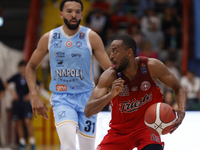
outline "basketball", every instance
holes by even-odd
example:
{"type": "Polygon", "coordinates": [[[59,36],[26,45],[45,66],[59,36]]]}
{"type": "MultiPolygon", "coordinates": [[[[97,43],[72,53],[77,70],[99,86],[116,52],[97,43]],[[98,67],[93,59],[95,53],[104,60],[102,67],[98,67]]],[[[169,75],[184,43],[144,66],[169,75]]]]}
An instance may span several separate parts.
{"type": "Polygon", "coordinates": [[[165,103],[161,103],[160,101],[160,103],[156,103],[150,106],[146,111],[144,117],[144,121],[147,127],[151,132],[156,134],[163,135],[169,133],[173,123],[176,119],[176,115],[172,107],[169,105],[165,103]]]}

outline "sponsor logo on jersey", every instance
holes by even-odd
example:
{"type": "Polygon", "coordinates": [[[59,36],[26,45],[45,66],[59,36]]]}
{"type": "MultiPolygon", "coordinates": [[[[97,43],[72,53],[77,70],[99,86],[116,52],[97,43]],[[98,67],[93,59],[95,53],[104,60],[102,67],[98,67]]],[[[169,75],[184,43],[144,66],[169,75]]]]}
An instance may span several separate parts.
{"type": "Polygon", "coordinates": [[[80,31],[79,37],[80,39],[84,39],[85,35],[85,33],[81,32],[80,31]]]}
{"type": "Polygon", "coordinates": [[[140,86],[141,90],[144,91],[148,91],[150,89],[151,85],[148,81],[143,81],[140,86]]]}
{"type": "Polygon", "coordinates": [[[120,113],[130,113],[139,109],[139,107],[143,106],[143,105],[152,100],[152,93],[148,93],[150,94],[144,94],[146,95],[139,100],[136,100],[135,98],[131,100],[125,101],[118,105],[121,107],[118,109],[122,112],[120,113]]]}
{"type": "Polygon", "coordinates": [[[62,112],[58,112],[58,118],[61,119],[66,117],[66,112],[64,111],[60,111],[62,112]]]}
{"type": "Polygon", "coordinates": [[[72,42],[70,41],[68,41],[64,44],[69,48],[72,46],[72,42]]]}
{"type": "Polygon", "coordinates": [[[141,70],[142,74],[146,74],[147,72],[147,67],[143,62],[141,65],[141,70]]]}
{"type": "Polygon", "coordinates": [[[83,75],[83,70],[79,69],[65,69],[67,70],[61,69],[61,70],[57,70],[55,71],[56,73],[56,77],[53,79],[57,80],[58,77],[78,77],[82,80],[85,78],[81,75],[83,75]]]}
{"type": "Polygon", "coordinates": [[[157,137],[156,135],[152,133],[150,136],[151,136],[151,141],[155,141],[159,143],[160,143],[160,139],[158,135],[157,137]]]}
{"type": "Polygon", "coordinates": [[[67,91],[67,86],[65,85],[56,85],[56,91],[67,91]]]}
{"type": "Polygon", "coordinates": [[[63,60],[59,59],[57,61],[57,65],[55,66],[60,67],[64,67],[63,62],[63,60]]]}
{"type": "Polygon", "coordinates": [[[76,41],[76,45],[78,48],[82,46],[82,42],[78,41],[77,43],[76,41]]]}
{"type": "Polygon", "coordinates": [[[61,48],[62,41],[60,40],[56,41],[54,43],[54,48],[61,48]]]}
{"type": "Polygon", "coordinates": [[[131,88],[131,92],[132,90],[133,92],[138,90],[138,88],[139,87],[135,86],[131,88]]]}
{"type": "Polygon", "coordinates": [[[129,90],[128,85],[124,85],[123,92],[121,92],[120,91],[119,96],[129,96],[129,90]]]}
{"type": "Polygon", "coordinates": [[[65,52],[55,52],[54,55],[56,57],[60,57],[58,58],[62,57],[65,57],[65,52]]]}
{"type": "Polygon", "coordinates": [[[81,57],[81,53],[73,53],[71,54],[72,58],[75,57],[81,57]]]}

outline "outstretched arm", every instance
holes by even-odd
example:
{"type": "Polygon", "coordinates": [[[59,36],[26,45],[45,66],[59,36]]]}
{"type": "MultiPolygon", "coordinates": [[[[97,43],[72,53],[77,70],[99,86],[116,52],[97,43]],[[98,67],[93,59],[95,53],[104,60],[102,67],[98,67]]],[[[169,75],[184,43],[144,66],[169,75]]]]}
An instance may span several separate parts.
{"type": "Polygon", "coordinates": [[[89,37],[93,52],[95,57],[99,63],[103,70],[105,70],[109,68],[112,64],[109,58],[107,53],[106,52],[102,41],[98,34],[93,31],[90,31],[89,37]]]}
{"type": "Polygon", "coordinates": [[[174,132],[182,122],[185,116],[186,98],[186,94],[183,88],[180,84],[178,80],[176,78],[166,67],[163,63],[158,60],[154,59],[149,59],[148,64],[150,71],[150,73],[153,79],[155,79],[157,78],[163,83],[174,91],[175,93],[178,106],[178,109],[174,111],[176,111],[177,112],[178,118],[174,124],[173,128],[172,128],[170,133],[174,132]]]}
{"type": "Polygon", "coordinates": [[[32,108],[34,117],[37,118],[36,115],[36,111],[38,115],[42,115],[43,117],[47,119],[48,117],[46,113],[48,110],[46,106],[39,96],[38,89],[37,91],[36,78],[36,69],[40,63],[46,55],[48,51],[48,43],[49,33],[46,33],[41,37],[39,41],[36,49],[32,55],[26,67],[26,78],[30,93],[31,99],[32,108]]]}
{"type": "Polygon", "coordinates": [[[85,108],[84,112],[86,117],[90,117],[95,114],[96,114],[102,110],[111,100],[113,98],[118,94],[119,94],[119,92],[123,90],[123,86],[124,82],[121,78],[117,79],[116,73],[115,73],[114,69],[110,68],[104,72],[101,76],[98,84],[93,91],[90,98],[85,107],[85,108]],[[108,91],[111,86],[113,87],[109,93],[108,91]]]}

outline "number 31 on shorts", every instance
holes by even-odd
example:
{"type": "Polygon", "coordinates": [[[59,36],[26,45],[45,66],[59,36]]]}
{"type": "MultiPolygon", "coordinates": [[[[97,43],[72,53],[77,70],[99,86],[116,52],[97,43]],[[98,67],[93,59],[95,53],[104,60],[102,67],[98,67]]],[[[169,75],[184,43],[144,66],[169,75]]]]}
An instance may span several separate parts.
{"type": "Polygon", "coordinates": [[[88,120],[86,122],[87,126],[83,129],[87,132],[91,132],[94,133],[95,131],[95,122],[90,122],[92,121],[88,120]]]}

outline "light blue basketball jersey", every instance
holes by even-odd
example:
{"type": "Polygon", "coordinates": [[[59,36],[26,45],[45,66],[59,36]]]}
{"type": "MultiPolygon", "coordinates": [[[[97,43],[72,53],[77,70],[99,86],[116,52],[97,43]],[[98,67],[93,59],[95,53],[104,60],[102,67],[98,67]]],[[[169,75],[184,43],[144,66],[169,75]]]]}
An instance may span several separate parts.
{"type": "Polygon", "coordinates": [[[52,92],[59,93],[79,93],[86,92],[94,89],[94,79],[93,58],[92,49],[90,44],[89,37],[89,32],[92,30],[81,25],[80,29],[75,35],[71,36],[66,35],[61,26],[50,31],[49,41],[48,46],[50,57],[51,78],[50,87],[49,87],[52,92]]]}

